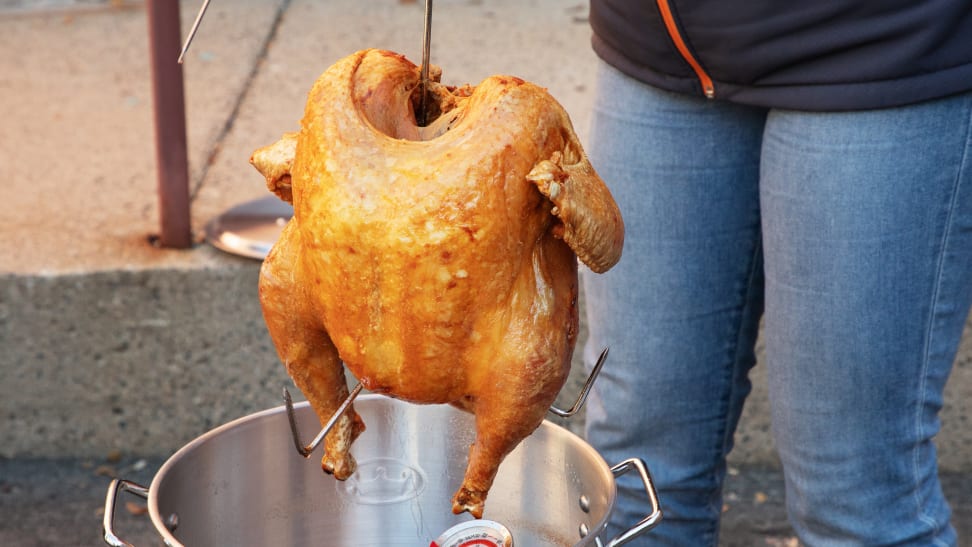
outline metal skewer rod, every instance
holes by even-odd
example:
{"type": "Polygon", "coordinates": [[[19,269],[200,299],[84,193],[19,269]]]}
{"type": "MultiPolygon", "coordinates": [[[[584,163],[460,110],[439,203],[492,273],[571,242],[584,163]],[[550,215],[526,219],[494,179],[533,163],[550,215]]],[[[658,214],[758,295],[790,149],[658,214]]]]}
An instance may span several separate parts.
{"type": "Polygon", "coordinates": [[[582,389],[578,398],[570,409],[566,410],[559,409],[555,406],[551,406],[549,410],[552,413],[563,418],[569,418],[576,414],[584,405],[595,380],[599,374],[609,352],[609,348],[605,347],[602,351],[597,360],[595,365],[592,370],[582,389]]]}
{"type": "Polygon", "coordinates": [[[309,456],[321,443],[363,388],[362,383],[357,383],[350,393],[347,399],[342,403],[328,422],[314,439],[314,440],[305,446],[300,440],[292,398],[286,387],[283,390],[286,407],[291,430],[296,449],[305,458],[309,456]]]}
{"type": "Polygon", "coordinates": [[[420,85],[420,109],[418,122],[420,126],[426,126],[428,122],[428,99],[429,77],[430,53],[431,31],[432,0],[426,0],[425,5],[424,40],[423,41],[423,55],[421,68],[420,85]]]}
{"type": "Polygon", "coordinates": [[[196,33],[200,23],[209,5],[210,0],[204,0],[199,12],[198,13],[186,39],[180,52],[177,63],[182,64],[185,55],[196,33]]]}

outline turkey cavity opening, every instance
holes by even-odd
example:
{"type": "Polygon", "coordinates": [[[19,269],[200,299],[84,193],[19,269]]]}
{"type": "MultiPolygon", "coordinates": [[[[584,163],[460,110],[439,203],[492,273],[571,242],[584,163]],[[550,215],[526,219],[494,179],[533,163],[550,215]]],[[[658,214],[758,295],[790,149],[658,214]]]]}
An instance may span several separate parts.
{"type": "Polygon", "coordinates": [[[416,85],[410,96],[410,100],[412,113],[410,121],[417,128],[418,136],[417,140],[431,140],[445,133],[451,129],[460,116],[462,109],[456,107],[471,94],[472,88],[467,85],[460,87],[446,86],[434,81],[429,84],[426,101],[425,125],[421,124],[422,117],[422,85],[416,85]]]}
{"type": "Polygon", "coordinates": [[[453,88],[432,82],[427,102],[428,114],[428,124],[421,127],[418,122],[421,99],[420,85],[414,84],[391,89],[381,86],[356,88],[355,102],[359,115],[377,132],[394,139],[417,141],[431,140],[447,132],[459,118],[463,109],[457,107],[467,94],[463,88],[453,88]]]}

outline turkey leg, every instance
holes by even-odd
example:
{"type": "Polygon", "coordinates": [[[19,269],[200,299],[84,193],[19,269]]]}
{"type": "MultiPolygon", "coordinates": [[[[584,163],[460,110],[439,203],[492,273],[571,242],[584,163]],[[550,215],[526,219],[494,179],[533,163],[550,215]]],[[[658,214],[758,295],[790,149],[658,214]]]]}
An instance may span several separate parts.
{"type": "MultiPolygon", "coordinates": [[[[317,316],[304,293],[304,288],[293,282],[293,273],[300,264],[286,234],[267,256],[261,269],[259,288],[268,330],[280,357],[293,381],[304,394],[322,423],[326,423],[337,411],[349,394],[342,363],[335,347],[323,326],[313,318],[317,316]]],[[[325,440],[325,451],[321,464],[323,470],[342,480],[348,478],[355,470],[356,462],[349,452],[350,445],[366,427],[353,408],[349,408],[337,421],[325,440]]],[[[297,223],[289,223],[284,231],[293,230],[297,223]]]]}

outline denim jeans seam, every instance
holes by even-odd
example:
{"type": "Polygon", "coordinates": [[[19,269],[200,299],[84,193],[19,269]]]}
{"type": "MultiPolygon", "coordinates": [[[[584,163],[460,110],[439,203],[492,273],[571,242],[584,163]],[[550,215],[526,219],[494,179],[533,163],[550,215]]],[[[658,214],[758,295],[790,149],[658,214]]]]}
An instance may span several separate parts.
{"type": "MultiPolygon", "coordinates": [[[[964,173],[969,161],[969,151],[972,146],[972,107],[970,107],[966,128],[965,144],[953,184],[944,221],[944,230],[939,244],[940,253],[937,261],[935,283],[931,298],[931,306],[924,339],[923,360],[919,382],[919,398],[915,413],[915,428],[918,439],[923,436],[922,414],[927,398],[927,377],[931,359],[931,340],[934,335],[935,311],[940,298],[940,290],[943,280],[948,243],[951,235],[951,218],[955,211],[964,173]]],[[[920,493],[920,489],[916,487],[913,495],[918,519],[927,525],[936,536],[943,528],[930,516],[926,514],[920,493]]],[[[913,449],[912,464],[912,485],[918,485],[920,481],[920,450],[917,446],[913,449]]],[[[934,545],[946,547],[949,545],[935,539],[934,545]]]]}
{"type": "MultiPolygon", "coordinates": [[[[757,268],[761,265],[760,257],[762,250],[761,238],[757,238],[749,263],[747,281],[743,295],[744,302],[737,325],[732,353],[734,366],[729,370],[730,376],[730,387],[735,389],[735,383],[731,381],[738,372],[739,354],[742,343],[742,334],[745,320],[749,315],[753,302],[754,286],[757,278],[757,268]]],[[[722,444],[721,448],[723,456],[727,456],[726,450],[734,435],[734,431],[730,432],[726,423],[722,433],[722,444]]],[[[732,392],[730,391],[726,401],[727,406],[732,398],[732,392]]]]}
{"type": "MultiPolygon", "coordinates": [[[[725,380],[728,385],[725,396],[719,401],[723,405],[722,414],[725,418],[722,422],[720,436],[719,456],[725,466],[725,459],[728,455],[727,450],[732,441],[735,430],[730,431],[730,409],[736,388],[735,379],[738,373],[741,346],[745,320],[749,316],[753,302],[753,296],[756,282],[758,278],[757,269],[761,263],[759,258],[762,252],[761,237],[757,237],[748,267],[747,281],[742,295],[744,304],[740,310],[735,335],[735,342],[730,353],[733,365],[724,369],[726,371],[725,380]]],[[[717,546],[719,525],[718,520],[708,532],[707,536],[713,547],[717,546]]],[[[720,483],[719,487],[721,491],[723,485],[720,483]]]]}

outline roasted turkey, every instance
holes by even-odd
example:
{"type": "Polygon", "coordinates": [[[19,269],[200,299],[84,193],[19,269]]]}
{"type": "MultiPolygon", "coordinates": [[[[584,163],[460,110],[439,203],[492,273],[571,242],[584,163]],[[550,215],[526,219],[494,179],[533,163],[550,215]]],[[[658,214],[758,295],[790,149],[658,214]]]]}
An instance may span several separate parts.
{"type": "MultiPolygon", "coordinates": [[[[493,76],[476,86],[451,87],[440,84],[441,70],[432,70],[428,126],[415,123],[421,70],[402,56],[388,51],[362,50],[339,61],[320,76],[310,92],[300,130],[254,153],[250,162],[265,176],[269,189],[294,206],[294,214],[262,266],[259,289],[264,318],[281,360],[324,424],[348,395],[343,365],[371,391],[417,403],[450,403],[475,414],[476,433],[463,482],[453,499],[453,511],[482,516],[486,497],[503,457],[540,424],[567,377],[578,328],[578,258],[597,273],[607,270],[621,258],[624,227],[618,207],[584,154],[565,111],[545,89],[512,76],[493,76]]],[[[357,466],[348,448],[365,426],[353,409],[346,412],[326,438],[322,468],[342,480],[350,476],[357,466]]]]}

